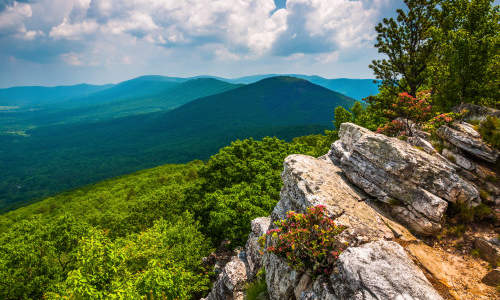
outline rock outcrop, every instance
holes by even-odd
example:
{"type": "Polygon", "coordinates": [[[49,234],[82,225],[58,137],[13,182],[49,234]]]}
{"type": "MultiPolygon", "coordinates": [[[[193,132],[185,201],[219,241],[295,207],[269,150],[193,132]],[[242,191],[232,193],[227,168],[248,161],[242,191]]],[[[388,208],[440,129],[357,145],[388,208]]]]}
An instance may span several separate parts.
{"type": "MultiPolygon", "coordinates": [[[[440,230],[443,217],[449,203],[462,203],[471,207],[480,203],[478,188],[463,177],[467,172],[474,176],[489,177],[489,171],[464,154],[459,157],[457,152],[443,152],[443,157],[421,135],[407,142],[377,134],[353,124],[343,123],[339,133],[340,139],[333,144],[330,152],[319,159],[303,155],[290,155],[284,160],[283,183],[279,201],[268,218],[258,218],[252,221],[252,230],[244,250],[240,252],[224,267],[207,299],[244,299],[245,284],[254,278],[259,269],[264,268],[269,299],[333,299],[490,299],[495,289],[481,282],[491,285],[498,280],[498,270],[490,274],[482,265],[454,254],[444,249],[432,247],[417,239],[407,228],[420,234],[434,234],[440,230]],[[335,218],[335,223],[347,227],[336,237],[342,242],[346,242],[348,246],[335,263],[334,272],[328,276],[311,277],[290,267],[285,259],[260,248],[258,240],[268,229],[274,228],[275,221],[285,218],[288,211],[304,213],[310,206],[324,205],[330,217],[335,218]],[[445,156],[455,155],[453,163],[445,156]]],[[[267,247],[271,240],[268,236],[267,247]]]]}
{"type": "Polygon", "coordinates": [[[437,134],[442,138],[463,151],[488,162],[495,163],[499,155],[498,151],[492,148],[483,142],[478,132],[473,129],[468,123],[454,123],[453,128],[443,125],[437,130],[437,134]]]}
{"type": "Polygon", "coordinates": [[[251,224],[252,231],[249,236],[245,249],[242,251],[238,251],[236,255],[226,264],[216,280],[210,293],[204,300],[228,300],[232,299],[239,300],[244,300],[244,291],[246,283],[254,278],[256,274],[262,266],[262,261],[261,248],[258,242],[259,237],[266,233],[270,225],[270,218],[265,217],[254,219],[251,224]]]}
{"type": "Polygon", "coordinates": [[[443,217],[449,202],[456,203],[464,203],[470,206],[480,204],[479,193],[474,186],[460,177],[457,173],[454,165],[443,159],[424,152],[401,140],[374,133],[362,127],[349,123],[342,123],[339,133],[339,139],[332,146],[329,157],[340,162],[342,168],[349,180],[369,194],[388,205],[388,209],[402,222],[417,233],[427,235],[435,234],[440,230],[443,217]]]}
{"type": "Polygon", "coordinates": [[[283,183],[280,200],[273,211],[271,217],[272,221],[284,218],[287,211],[292,210],[303,213],[309,206],[324,205],[337,224],[347,226],[346,230],[339,235],[339,239],[349,243],[350,247],[340,255],[337,264],[337,272],[327,278],[321,277],[312,282],[307,274],[301,274],[289,267],[283,259],[271,253],[264,254],[264,265],[270,299],[345,299],[442,299],[439,295],[400,245],[389,240],[415,241],[414,237],[402,226],[386,217],[369,204],[365,194],[359,191],[345,180],[341,169],[327,158],[317,159],[302,155],[291,155],[284,161],[283,183]]]}

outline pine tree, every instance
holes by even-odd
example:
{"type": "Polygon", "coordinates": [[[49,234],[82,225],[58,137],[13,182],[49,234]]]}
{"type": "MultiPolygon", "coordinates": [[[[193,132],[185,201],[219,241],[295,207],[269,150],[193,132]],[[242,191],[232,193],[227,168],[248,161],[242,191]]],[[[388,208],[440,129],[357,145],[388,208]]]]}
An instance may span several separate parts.
{"type": "Polygon", "coordinates": [[[388,58],[377,60],[373,60],[370,67],[374,72],[377,78],[382,80],[382,85],[388,87],[393,88],[395,93],[402,92],[406,92],[415,97],[419,88],[426,83],[427,78],[426,73],[427,68],[432,58],[435,47],[435,43],[430,37],[434,24],[435,2],[432,0],[404,0],[407,10],[397,9],[397,18],[385,18],[375,28],[378,34],[376,46],[379,53],[385,54],[388,58]]]}

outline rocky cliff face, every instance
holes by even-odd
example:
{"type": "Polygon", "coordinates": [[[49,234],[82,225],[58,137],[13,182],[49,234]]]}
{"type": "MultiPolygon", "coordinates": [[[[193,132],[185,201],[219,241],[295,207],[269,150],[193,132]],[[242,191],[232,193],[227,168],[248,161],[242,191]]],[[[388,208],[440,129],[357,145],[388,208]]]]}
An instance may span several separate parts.
{"type": "Polygon", "coordinates": [[[438,156],[434,156],[418,149],[406,142],[374,133],[362,127],[349,123],[343,123],[339,132],[340,139],[333,144],[328,156],[334,160],[338,160],[342,168],[349,180],[380,201],[387,204],[393,215],[415,232],[426,235],[434,234],[441,230],[441,224],[449,202],[458,203],[464,203],[469,206],[480,204],[479,193],[474,186],[460,177],[452,164],[438,156]]]}
{"type": "Polygon", "coordinates": [[[406,142],[380,135],[353,124],[343,123],[339,132],[340,139],[333,144],[330,152],[323,157],[317,158],[301,155],[292,155],[286,158],[282,175],[284,185],[281,192],[280,199],[269,218],[258,218],[252,222],[252,231],[245,248],[225,266],[207,299],[244,299],[244,283],[252,279],[260,268],[265,268],[268,295],[272,299],[491,299],[496,293],[480,282],[488,270],[476,263],[442,250],[429,247],[410,232],[431,236],[441,229],[444,215],[449,203],[460,203],[473,207],[481,202],[477,186],[462,176],[463,168],[438,154],[426,140],[421,140],[430,149],[417,148],[406,142]],[[321,276],[313,280],[305,273],[301,273],[291,268],[284,259],[261,249],[257,241],[258,237],[273,227],[273,222],[285,218],[287,212],[291,210],[302,213],[309,207],[321,204],[325,206],[329,214],[337,224],[348,227],[337,237],[343,242],[347,242],[349,246],[338,258],[335,271],[331,276],[321,276]]]}

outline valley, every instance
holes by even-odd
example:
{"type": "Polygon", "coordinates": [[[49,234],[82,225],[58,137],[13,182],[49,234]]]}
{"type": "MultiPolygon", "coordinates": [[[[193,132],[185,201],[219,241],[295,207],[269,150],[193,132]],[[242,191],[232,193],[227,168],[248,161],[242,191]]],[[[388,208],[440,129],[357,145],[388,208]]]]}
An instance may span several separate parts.
{"type": "Polygon", "coordinates": [[[305,80],[292,77],[272,77],[250,84],[233,84],[210,78],[200,78],[185,80],[151,76],[146,76],[121,83],[89,95],[83,95],[67,100],[52,96],[35,103],[18,97],[20,112],[4,112],[1,121],[4,134],[0,135],[0,161],[5,167],[0,179],[0,209],[9,209],[52,194],[108,178],[167,163],[183,163],[196,159],[206,159],[220,148],[235,140],[250,137],[257,139],[267,136],[274,136],[287,140],[297,136],[320,133],[332,127],[333,111],[336,106],[352,107],[354,99],[305,80]],[[38,109],[34,111],[22,111],[24,104],[38,109]]]}

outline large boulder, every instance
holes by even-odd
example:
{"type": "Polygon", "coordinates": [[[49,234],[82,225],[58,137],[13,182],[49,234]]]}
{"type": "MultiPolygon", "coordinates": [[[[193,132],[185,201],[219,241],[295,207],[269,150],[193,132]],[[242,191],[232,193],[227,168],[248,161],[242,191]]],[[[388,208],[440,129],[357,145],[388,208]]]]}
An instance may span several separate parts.
{"type": "Polygon", "coordinates": [[[422,151],[406,142],[401,140],[374,133],[369,130],[351,123],[343,123],[340,128],[339,135],[340,139],[334,143],[328,155],[331,159],[339,162],[342,169],[350,181],[378,200],[386,203],[387,209],[402,222],[418,234],[431,235],[440,231],[445,212],[449,202],[456,203],[463,203],[469,206],[474,206],[480,203],[479,193],[473,185],[460,177],[456,170],[456,166],[446,160],[422,151]]]}
{"type": "Polygon", "coordinates": [[[437,134],[443,139],[463,151],[475,157],[490,163],[495,163],[499,155],[498,151],[487,145],[481,138],[478,132],[468,124],[463,122],[453,123],[452,127],[444,125],[437,130],[437,134]]]}
{"type": "Polygon", "coordinates": [[[412,261],[411,259],[400,245],[391,241],[376,241],[357,247],[349,248],[340,255],[338,262],[338,273],[333,275],[330,279],[333,288],[340,299],[442,299],[442,297],[436,292],[423,273],[412,261]]]}
{"type": "Polygon", "coordinates": [[[263,262],[266,272],[266,282],[270,299],[421,299],[442,299],[411,259],[397,243],[387,240],[398,240],[410,243],[416,242],[415,238],[404,227],[388,218],[369,200],[365,194],[347,181],[338,165],[327,158],[319,159],[303,155],[291,155],[285,159],[282,176],[284,184],[279,201],[271,215],[272,222],[286,217],[286,212],[292,210],[302,213],[309,207],[317,205],[324,205],[337,224],[347,226],[346,230],[339,235],[339,239],[348,243],[350,247],[340,255],[336,268],[337,272],[328,277],[321,276],[312,281],[307,274],[301,273],[291,268],[284,259],[272,253],[265,253],[263,262]]]}

